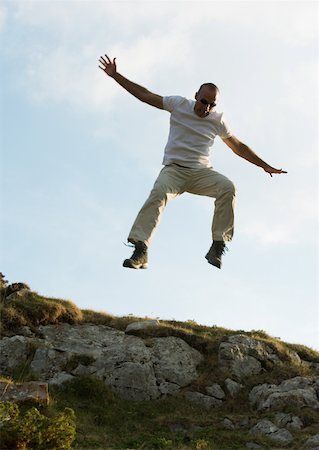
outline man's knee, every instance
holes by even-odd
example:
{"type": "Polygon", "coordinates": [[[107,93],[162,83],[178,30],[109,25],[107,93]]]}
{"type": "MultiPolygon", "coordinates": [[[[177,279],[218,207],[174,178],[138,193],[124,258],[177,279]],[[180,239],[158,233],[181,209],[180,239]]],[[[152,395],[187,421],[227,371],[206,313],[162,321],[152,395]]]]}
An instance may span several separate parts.
{"type": "Polygon", "coordinates": [[[230,196],[235,197],[236,195],[236,188],[233,182],[232,181],[227,179],[223,184],[222,188],[221,189],[221,195],[227,194],[230,196]]]}

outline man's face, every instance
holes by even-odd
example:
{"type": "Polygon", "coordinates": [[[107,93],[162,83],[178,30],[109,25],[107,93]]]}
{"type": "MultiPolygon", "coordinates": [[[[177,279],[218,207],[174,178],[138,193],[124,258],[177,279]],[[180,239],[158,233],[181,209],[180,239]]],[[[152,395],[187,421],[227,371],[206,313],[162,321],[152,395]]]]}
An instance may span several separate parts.
{"type": "Polygon", "coordinates": [[[207,86],[203,86],[195,95],[196,102],[194,108],[195,114],[202,118],[206,117],[212,110],[216,106],[219,96],[218,92],[215,88],[211,88],[207,86]]]}

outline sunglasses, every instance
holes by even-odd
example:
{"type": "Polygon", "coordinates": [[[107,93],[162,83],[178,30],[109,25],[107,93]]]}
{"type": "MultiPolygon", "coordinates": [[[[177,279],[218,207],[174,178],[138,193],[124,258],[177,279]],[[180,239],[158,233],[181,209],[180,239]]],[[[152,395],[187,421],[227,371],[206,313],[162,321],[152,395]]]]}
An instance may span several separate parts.
{"type": "Polygon", "coordinates": [[[212,108],[216,106],[216,105],[215,101],[214,103],[210,103],[205,99],[204,98],[200,100],[201,103],[206,106],[208,105],[211,109],[212,108]]]}

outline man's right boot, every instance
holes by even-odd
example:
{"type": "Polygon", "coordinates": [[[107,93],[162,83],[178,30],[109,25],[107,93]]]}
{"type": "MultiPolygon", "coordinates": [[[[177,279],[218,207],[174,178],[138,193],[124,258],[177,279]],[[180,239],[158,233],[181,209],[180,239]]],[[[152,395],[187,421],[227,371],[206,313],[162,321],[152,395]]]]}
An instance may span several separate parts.
{"type": "Polygon", "coordinates": [[[135,243],[134,241],[135,249],[130,259],[125,259],[123,263],[123,267],[131,268],[136,269],[147,269],[148,267],[148,262],[147,247],[145,243],[141,241],[136,241],[135,243]]]}
{"type": "Polygon", "coordinates": [[[226,245],[225,245],[224,241],[213,241],[213,243],[211,247],[205,257],[209,263],[216,267],[220,269],[222,264],[222,256],[225,252],[227,249],[226,245]]]}

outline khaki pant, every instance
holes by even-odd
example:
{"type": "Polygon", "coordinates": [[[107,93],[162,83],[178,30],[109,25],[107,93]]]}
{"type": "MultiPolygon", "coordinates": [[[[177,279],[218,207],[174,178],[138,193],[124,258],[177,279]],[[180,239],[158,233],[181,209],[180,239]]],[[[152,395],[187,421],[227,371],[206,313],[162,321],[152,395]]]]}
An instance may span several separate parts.
{"type": "Polygon", "coordinates": [[[235,187],[229,179],[210,168],[201,168],[197,169],[181,167],[176,164],[170,164],[162,169],[154,185],[149,197],[138,214],[136,219],[129,234],[128,240],[131,242],[138,241],[142,241],[148,246],[150,245],[154,232],[166,205],[169,200],[178,196],[185,192],[215,198],[215,207],[212,225],[212,239],[220,241],[229,241],[233,238],[235,187]]]}

